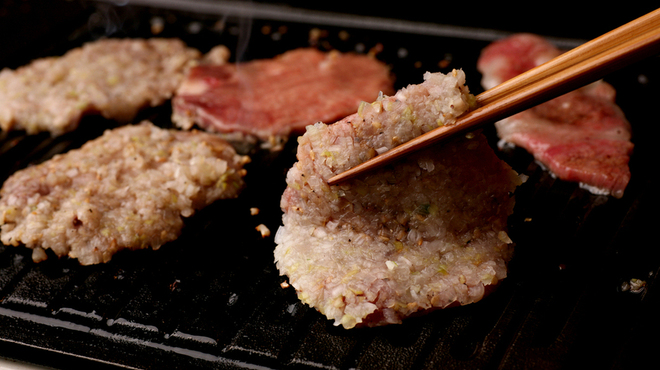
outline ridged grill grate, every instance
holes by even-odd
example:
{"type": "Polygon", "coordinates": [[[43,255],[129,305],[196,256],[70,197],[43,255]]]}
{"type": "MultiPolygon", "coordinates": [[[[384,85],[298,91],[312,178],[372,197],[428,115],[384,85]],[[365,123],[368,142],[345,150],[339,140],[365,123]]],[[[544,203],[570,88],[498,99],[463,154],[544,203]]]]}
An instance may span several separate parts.
{"type": "MultiPolygon", "coordinates": [[[[619,102],[633,126],[636,148],[631,166],[633,178],[622,200],[592,195],[573,184],[554,179],[520,149],[499,153],[517,170],[530,178],[516,193],[517,207],[510,221],[510,235],[517,245],[508,278],[482,302],[407,320],[403,325],[366,329],[346,330],[332,326],[322,315],[299,302],[291,288],[283,290],[272,256],[274,234],[282,219],[279,205],[286,171],[295,160],[295,139],[277,156],[259,152],[248,166],[247,189],[237,200],[219,201],[188,219],[182,237],[156,251],[120,252],[109,264],[81,267],[75,261],[51,259],[39,264],[32,263],[30,249],[0,246],[0,355],[63,369],[82,364],[102,368],[162,369],[167,368],[407,369],[487,369],[634,368],[650,359],[659,341],[650,335],[659,329],[657,282],[660,254],[657,242],[648,240],[657,223],[657,155],[652,141],[658,137],[656,103],[659,99],[657,57],[608,76],[618,90],[619,102]],[[646,287],[640,294],[625,290],[625,283],[634,278],[645,280],[646,287]],[[270,228],[272,235],[263,239],[254,227],[262,222],[270,228]],[[260,207],[260,215],[250,216],[249,207],[260,207]]],[[[234,50],[245,49],[244,59],[267,57],[310,43],[310,34],[317,27],[323,32],[318,45],[348,51],[383,47],[379,57],[392,65],[399,87],[419,82],[425,70],[465,69],[473,92],[479,93],[476,59],[486,40],[258,19],[250,20],[147,7],[65,2],[68,24],[58,23],[52,35],[24,36],[35,45],[34,49],[14,41],[0,62],[13,68],[36,57],[57,54],[99,36],[102,31],[115,30],[114,36],[150,36],[154,19],[165,21],[161,37],[179,37],[202,51],[222,42],[234,50]],[[348,31],[350,39],[339,38],[340,31],[348,31]],[[248,29],[249,43],[243,44],[248,29]]],[[[0,132],[0,182],[13,172],[79,146],[113,125],[98,118],[86,117],[80,130],[54,139],[44,135],[27,136],[17,132],[0,132]]],[[[146,111],[141,116],[167,128],[171,111],[166,106],[146,111]]],[[[485,129],[495,145],[493,129],[485,129]]]]}

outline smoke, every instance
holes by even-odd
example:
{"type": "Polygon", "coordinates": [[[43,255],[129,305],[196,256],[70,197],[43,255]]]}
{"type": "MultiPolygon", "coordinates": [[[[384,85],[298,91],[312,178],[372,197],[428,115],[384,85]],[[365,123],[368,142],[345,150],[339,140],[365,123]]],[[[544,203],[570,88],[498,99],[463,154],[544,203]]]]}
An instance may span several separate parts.
{"type": "Polygon", "coordinates": [[[136,25],[127,23],[136,18],[131,15],[133,11],[129,5],[129,0],[114,0],[109,3],[98,3],[95,7],[95,12],[90,15],[87,22],[88,29],[93,39],[112,36],[119,36],[118,34],[124,33],[130,28],[136,27],[136,25]]]}
{"type": "MultiPolygon", "coordinates": [[[[252,17],[240,17],[238,24],[238,34],[236,56],[236,61],[238,62],[243,61],[250,40],[253,21],[252,17]]],[[[251,1],[248,3],[252,3],[251,1]]]]}
{"type": "Polygon", "coordinates": [[[105,4],[100,4],[95,12],[90,15],[88,19],[87,25],[92,34],[103,36],[109,36],[115,33],[122,28],[122,23],[120,18],[112,6],[105,4]]]}

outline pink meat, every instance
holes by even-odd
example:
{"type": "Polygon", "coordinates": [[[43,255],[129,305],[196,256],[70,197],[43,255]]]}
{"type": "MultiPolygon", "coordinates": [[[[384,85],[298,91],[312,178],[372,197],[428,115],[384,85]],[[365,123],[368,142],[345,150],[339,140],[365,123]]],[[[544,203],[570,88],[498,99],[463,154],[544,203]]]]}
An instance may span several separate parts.
{"type": "MultiPolygon", "coordinates": [[[[633,148],[630,125],[621,110],[615,103],[615,89],[601,80],[496,123],[498,135],[503,143],[509,143],[525,148],[539,162],[560,179],[577,182],[587,189],[598,194],[608,194],[621,198],[630,179],[629,161],[633,148]]],[[[558,55],[562,52],[539,36],[528,34],[517,34],[493,43],[483,50],[476,67],[483,74],[482,85],[486,88],[490,88],[542,63],[558,55]]]]}
{"type": "Polygon", "coordinates": [[[374,101],[381,91],[385,94],[393,94],[393,81],[388,67],[373,57],[351,53],[324,52],[311,48],[302,48],[287,52],[272,59],[257,60],[238,64],[200,65],[192,69],[173,100],[173,118],[181,127],[188,128],[195,124],[207,130],[224,133],[237,132],[254,136],[262,140],[268,140],[274,136],[286,136],[293,132],[302,132],[306,126],[318,122],[333,122],[355,112],[361,101],[374,101]]]}

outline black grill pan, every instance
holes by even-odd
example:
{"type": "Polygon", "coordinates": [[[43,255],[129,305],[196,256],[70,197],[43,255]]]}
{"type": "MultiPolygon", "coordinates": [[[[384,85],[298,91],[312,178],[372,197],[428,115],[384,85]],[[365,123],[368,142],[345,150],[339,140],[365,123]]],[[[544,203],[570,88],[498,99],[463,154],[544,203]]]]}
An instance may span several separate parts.
{"type": "MultiPolygon", "coordinates": [[[[657,103],[660,99],[657,57],[637,63],[605,78],[618,89],[618,102],[633,125],[635,151],[631,163],[632,179],[623,199],[592,195],[573,184],[553,178],[519,148],[497,153],[518,171],[530,177],[516,192],[517,206],[508,224],[517,249],[508,275],[496,292],[477,304],[439,311],[394,326],[347,330],[335,327],[318,312],[299,302],[292,288],[284,289],[273,260],[273,235],[282,221],[278,202],[285,187],[284,175],[295,160],[295,138],[277,155],[257,152],[248,166],[247,189],[238,199],[218,202],[187,219],[182,237],[157,251],[120,252],[108,264],[84,267],[66,259],[32,263],[28,248],[0,246],[0,360],[53,368],[134,369],[565,369],[573,368],[632,369],[654,360],[658,330],[660,249],[653,233],[658,220],[657,171],[657,103]],[[262,223],[270,228],[272,235],[263,239],[254,227],[262,223]],[[633,278],[645,282],[643,289],[630,289],[633,278]],[[251,206],[262,210],[256,217],[249,214],[251,206]]],[[[446,6],[434,8],[416,1],[397,8],[383,4],[362,6],[342,1],[313,5],[292,1],[286,4],[245,1],[30,1],[6,0],[0,3],[1,67],[15,68],[37,57],[56,55],[100,37],[177,37],[205,52],[220,43],[231,48],[233,61],[266,58],[300,46],[361,52],[378,51],[376,56],[392,66],[398,88],[422,81],[422,73],[464,68],[473,93],[482,92],[475,66],[480,50],[491,41],[510,32],[534,32],[547,36],[563,47],[572,47],[654,9],[596,9],[591,13],[597,21],[585,27],[584,14],[566,14],[560,3],[543,13],[526,11],[524,18],[501,7],[459,10],[446,6]],[[563,27],[549,19],[564,19],[563,27]]],[[[86,117],[78,131],[55,138],[44,134],[28,136],[20,132],[0,132],[0,182],[18,170],[82,145],[115,125],[100,118],[86,117]]],[[[143,112],[138,119],[149,119],[163,127],[171,127],[168,104],[143,112]]],[[[497,140],[492,127],[484,129],[494,147],[497,140]]]]}

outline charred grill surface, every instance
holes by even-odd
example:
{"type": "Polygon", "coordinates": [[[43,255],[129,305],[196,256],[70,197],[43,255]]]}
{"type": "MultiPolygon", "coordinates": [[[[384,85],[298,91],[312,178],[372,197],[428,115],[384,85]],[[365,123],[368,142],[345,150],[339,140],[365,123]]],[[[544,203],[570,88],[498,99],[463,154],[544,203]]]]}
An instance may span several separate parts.
{"type": "MultiPolygon", "coordinates": [[[[247,186],[239,198],[215,203],[186,220],[182,237],[156,251],[120,252],[107,264],[81,267],[76,261],[51,259],[34,265],[29,248],[0,246],[0,356],[61,368],[70,368],[75,364],[104,368],[197,368],[378,369],[395,368],[552,369],[581,367],[622,369],[633,368],[650,360],[659,341],[652,335],[660,329],[657,275],[660,271],[660,251],[649,236],[657,222],[658,197],[654,142],[658,135],[654,103],[659,100],[657,58],[651,58],[607,77],[618,91],[618,102],[632,125],[635,148],[631,162],[632,179],[622,199],[593,195],[574,184],[552,178],[521,149],[497,153],[516,170],[530,177],[516,192],[516,208],[509,222],[510,237],[516,242],[515,256],[509,266],[509,276],[492,295],[475,304],[408,319],[403,324],[376,328],[344,330],[298,300],[293,289],[283,289],[273,261],[273,236],[281,222],[280,197],[285,187],[284,176],[295,160],[296,140],[290,140],[280,155],[256,152],[245,179],[247,186]],[[254,228],[263,223],[272,233],[264,238],[254,228]],[[252,207],[260,208],[258,216],[249,214],[252,207]]],[[[231,48],[233,61],[271,57],[296,47],[313,45],[325,50],[372,52],[393,67],[397,88],[421,81],[423,72],[464,68],[473,93],[480,93],[476,60],[487,39],[350,27],[338,25],[196,13],[189,11],[69,1],[47,2],[24,9],[12,2],[2,9],[16,15],[13,29],[2,20],[1,32],[9,37],[0,56],[0,65],[15,68],[37,57],[55,55],[99,37],[177,37],[204,52],[221,42],[231,48]],[[21,19],[43,24],[28,32],[20,26],[21,19]]],[[[46,134],[28,136],[21,132],[0,132],[0,182],[17,170],[80,146],[115,124],[97,117],[85,117],[78,130],[52,139],[46,134]]],[[[169,104],[141,112],[139,119],[149,119],[161,127],[171,127],[169,104]]],[[[484,130],[493,145],[497,142],[493,129],[484,130]]]]}

